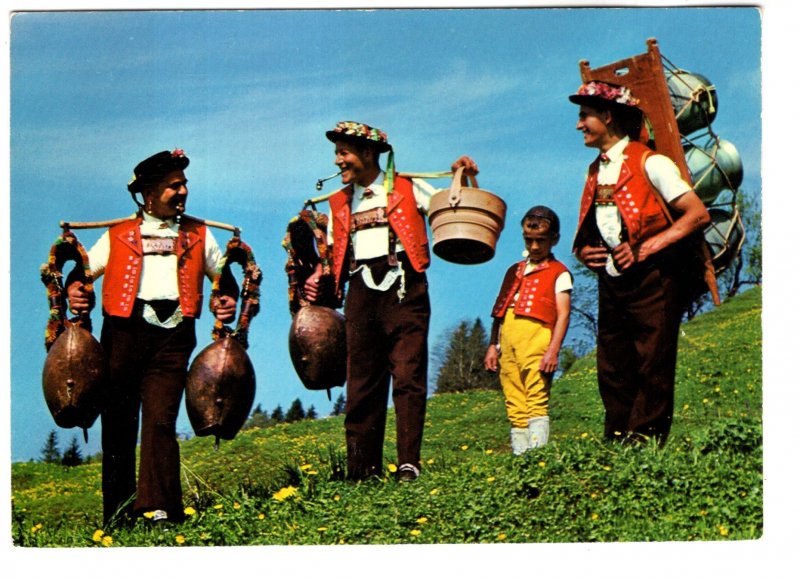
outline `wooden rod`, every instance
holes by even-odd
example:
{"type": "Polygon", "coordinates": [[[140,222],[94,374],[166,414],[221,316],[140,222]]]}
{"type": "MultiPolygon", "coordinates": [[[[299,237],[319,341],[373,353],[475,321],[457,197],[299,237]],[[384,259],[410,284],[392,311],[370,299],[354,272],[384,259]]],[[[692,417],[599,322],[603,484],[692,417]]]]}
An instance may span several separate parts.
{"type": "MultiPolygon", "coordinates": [[[[136,214],[128,216],[109,220],[102,221],[82,222],[60,221],[59,224],[62,229],[80,229],[103,228],[107,228],[131,219],[135,218],[136,214]]],[[[208,226],[227,230],[236,233],[241,232],[241,229],[232,225],[196,217],[185,214],[181,215],[185,217],[199,222],[208,226]]]]}

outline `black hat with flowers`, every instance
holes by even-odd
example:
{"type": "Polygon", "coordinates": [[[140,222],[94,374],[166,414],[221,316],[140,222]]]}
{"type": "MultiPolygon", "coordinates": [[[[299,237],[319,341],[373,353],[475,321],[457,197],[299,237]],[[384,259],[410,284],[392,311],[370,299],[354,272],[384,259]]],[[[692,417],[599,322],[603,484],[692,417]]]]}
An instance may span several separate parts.
{"type": "Polygon", "coordinates": [[[155,154],[140,162],[134,169],[133,179],[128,183],[128,189],[131,194],[142,192],[145,186],[159,181],[170,172],[178,170],[184,170],[189,164],[189,160],[182,149],[175,149],[171,151],[163,151],[155,154]]]}
{"type": "Polygon", "coordinates": [[[639,99],[632,95],[630,89],[624,86],[600,81],[590,81],[581,85],[575,94],[569,96],[570,101],[577,104],[585,104],[589,105],[601,103],[608,105],[620,105],[620,106],[637,108],[639,104],[639,99]]]}
{"type": "Polygon", "coordinates": [[[326,132],[327,139],[334,143],[338,141],[347,141],[372,146],[380,153],[392,150],[392,147],[388,142],[387,134],[378,129],[362,123],[351,121],[339,121],[332,130],[326,132]]]}

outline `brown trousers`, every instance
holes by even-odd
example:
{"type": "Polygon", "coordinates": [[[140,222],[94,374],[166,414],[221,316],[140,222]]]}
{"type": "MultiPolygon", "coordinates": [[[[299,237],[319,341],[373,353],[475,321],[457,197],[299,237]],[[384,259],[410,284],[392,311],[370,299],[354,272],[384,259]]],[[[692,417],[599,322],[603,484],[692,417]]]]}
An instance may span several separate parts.
{"type": "Polygon", "coordinates": [[[179,519],[183,514],[180,474],[179,446],[176,436],[176,422],[186,382],[188,360],[196,344],[194,319],[186,319],[173,329],[163,329],[146,323],[141,317],[141,309],[137,307],[130,318],[105,316],[100,340],[108,357],[111,381],[110,395],[101,417],[103,462],[102,477],[104,519],[106,523],[118,512],[127,516],[157,509],[167,510],[171,519],[179,519]],[[136,480],[136,448],[141,411],[141,438],[138,487],[136,480]],[[129,503],[135,496],[132,508],[129,503]]]}
{"type": "Polygon", "coordinates": [[[632,437],[649,436],[663,444],[669,433],[673,415],[675,376],[679,328],[685,303],[685,293],[681,284],[682,278],[674,260],[666,256],[634,266],[619,277],[610,277],[604,272],[599,275],[599,307],[597,353],[597,368],[599,389],[606,411],[604,437],[621,440],[632,437]]]}
{"type": "MultiPolygon", "coordinates": [[[[398,465],[409,463],[420,468],[420,453],[426,409],[427,392],[428,338],[430,306],[425,273],[415,272],[402,253],[401,256],[406,279],[406,294],[401,302],[398,297],[399,280],[387,291],[372,290],[365,285],[360,273],[351,277],[345,304],[348,357],[345,425],[349,479],[362,479],[382,472],[383,450],[390,380],[396,419],[398,465]]],[[[374,281],[379,284],[388,268],[385,257],[371,265],[374,281]]]]}

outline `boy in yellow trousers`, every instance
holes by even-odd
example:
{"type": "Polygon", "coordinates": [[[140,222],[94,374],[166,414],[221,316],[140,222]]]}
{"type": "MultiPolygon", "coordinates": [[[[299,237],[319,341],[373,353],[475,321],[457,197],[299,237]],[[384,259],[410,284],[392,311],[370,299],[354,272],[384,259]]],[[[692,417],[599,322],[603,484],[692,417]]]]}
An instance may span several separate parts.
{"type": "Polygon", "coordinates": [[[504,393],[507,415],[511,425],[510,436],[512,453],[519,456],[532,448],[544,446],[549,439],[549,402],[552,377],[558,366],[559,352],[569,324],[571,303],[572,275],[564,264],[555,259],[551,251],[560,238],[560,224],[558,216],[551,209],[544,206],[535,206],[528,211],[521,222],[526,259],[509,267],[492,311],[493,322],[490,343],[485,356],[484,365],[490,371],[500,370],[500,381],[504,393]]]}

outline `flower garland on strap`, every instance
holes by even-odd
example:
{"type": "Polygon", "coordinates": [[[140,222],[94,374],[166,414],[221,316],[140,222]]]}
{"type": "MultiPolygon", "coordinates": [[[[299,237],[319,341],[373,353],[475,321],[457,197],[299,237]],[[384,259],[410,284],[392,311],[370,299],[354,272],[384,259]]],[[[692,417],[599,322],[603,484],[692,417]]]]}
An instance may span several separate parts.
{"type": "Polygon", "coordinates": [[[89,258],[84,247],[77,239],[74,233],[69,230],[64,230],[60,236],[56,239],[49,252],[48,262],[40,267],[41,280],[47,289],[49,308],[49,314],[45,334],[45,347],[48,351],[59,336],[70,325],[77,325],[91,332],[92,326],[89,314],[95,303],[95,296],[89,258]],[[67,296],[62,271],[64,264],[70,260],[75,261],[76,265],[68,278],[68,284],[70,278],[82,281],[89,298],[89,309],[71,319],[67,319],[67,296]]]}
{"type": "Polygon", "coordinates": [[[341,296],[336,296],[333,290],[332,254],[327,239],[328,216],[315,210],[303,209],[299,214],[291,219],[287,227],[287,231],[281,246],[287,251],[288,257],[285,267],[288,279],[289,312],[293,315],[302,307],[310,304],[301,292],[306,280],[316,269],[317,264],[322,264],[322,274],[320,278],[320,292],[322,299],[317,303],[336,308],[341,305],[341,296]]]}
{"type": "Polygon", "coordinates": [[[217,269],[212,285],[210,301],[210,306],[212,313],[216,311],[221,293],[221,284],[234,279],[230,271],[230,263],[237,263],[242,266],[244,274],[240,296],[241,304],[239,316],[235,330],[224,324],[216,318],[211,338],[215,341],[230,335],[235,338],[247,349],[248,345],[247,335],[251,319],[257,315],[260,309],[260,287],[262,280],[262,272],[256,263],[252,249],[240,239],[238,235],[234,235],[228,242],[225,254],[217,269]]]}

